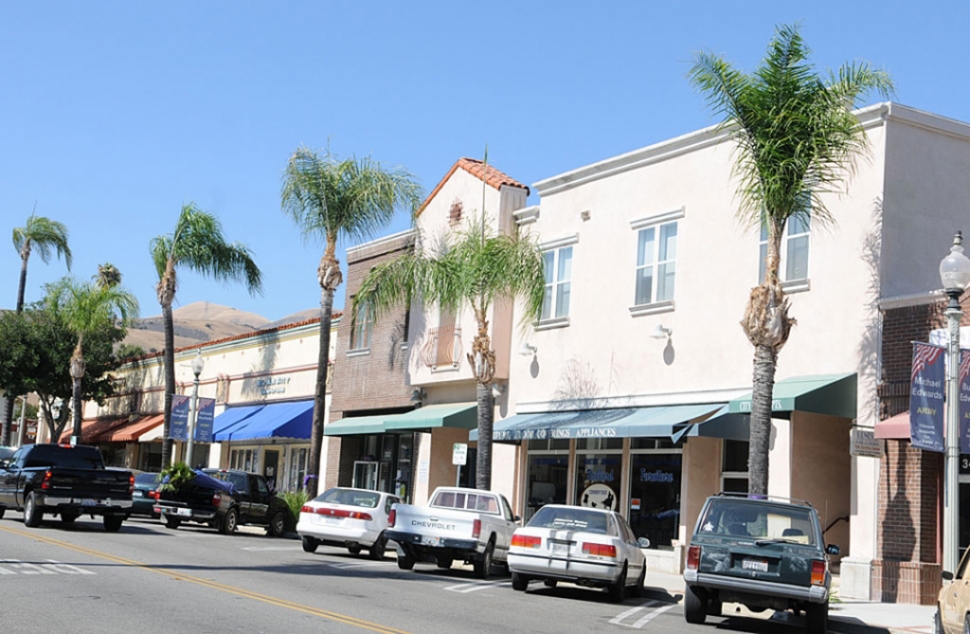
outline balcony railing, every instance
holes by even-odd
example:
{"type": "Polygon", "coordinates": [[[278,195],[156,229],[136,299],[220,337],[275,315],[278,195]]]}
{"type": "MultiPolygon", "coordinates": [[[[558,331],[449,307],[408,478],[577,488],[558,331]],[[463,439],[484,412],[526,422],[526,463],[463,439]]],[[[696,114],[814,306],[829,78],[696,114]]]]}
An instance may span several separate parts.
{"type": "Polygon", "coordinates": [[[440,368],[458,368],[462,355],[461,329],[457,327],[441,327],[428,330],[428,339],[422,350],[422,357],[425,364],[433,370],[440,368]]]}

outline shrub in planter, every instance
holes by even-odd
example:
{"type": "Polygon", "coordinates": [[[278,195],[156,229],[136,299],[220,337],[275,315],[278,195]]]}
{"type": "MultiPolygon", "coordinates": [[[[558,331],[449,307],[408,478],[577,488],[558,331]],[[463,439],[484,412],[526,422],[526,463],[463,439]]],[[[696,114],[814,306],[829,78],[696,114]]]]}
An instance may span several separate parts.
{"type": "Polygon", "coordinates": [[[304,490],[293,492],[287,492],[279,495],[286,503],[289,510],[287,517],[286,530],[291,532],[295,530],[301,509],[308,499],[308,493],[304,490]]]}

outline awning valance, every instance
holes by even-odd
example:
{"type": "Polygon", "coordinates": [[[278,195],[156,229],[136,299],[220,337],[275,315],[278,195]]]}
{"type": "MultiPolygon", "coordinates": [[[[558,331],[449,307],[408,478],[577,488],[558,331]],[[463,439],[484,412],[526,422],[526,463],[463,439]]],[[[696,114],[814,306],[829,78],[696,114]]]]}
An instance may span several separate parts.
{"type": "Polygon", "coordinates": [[[124,425],[111,431],[105,438],[105,442],[136,442],[144,434],[164,424],[164,414],[159,414],[143,417],[135,422],[124,425]]]}
{"type": "Polygon", "coordinates": [[[296,402],[276,403],[254,406],[231,408],[215,419],[214,425],[218,430],[214,435],[214,442],[229,441],[233,442],[269,438],[287,438],[303,440],[309,440],[312,424],[314,400],[296,402]]]}
{"type": "Polygon", "coordinates": [[[477,425],[477,403],[452,403],[450,404],[441,404],[427,405],[409,412],[385,418],[385,427],[387,432],[415,431],[445,427],[463,429],[474,429],[477,425]]]}
{"type": "MultiPolygon", "coordinates": [[[[632,408],[603,409],[516,415],[494,423],[493,440],[500,441],[540,440],[550,438],[652,437],[660,438],[673,436],[681,426],[707,416],[725,404],[682,405],[632,408]]],[[[472,441],[478,441],[477,430],[473,429],[468,437],[472,441]]]]}
{"type": "MultiPolygon", "coordinates": [[[[84,444],[94,444],[106,442],[105,438],[112,431],[127,424],[128,420],[128,416],[116,416],[112,417],[107,417],[82,420],[80,441],[84,444]]],[[[73,432],[73,427],[70,420],[59,438],[59,443],[68,443],[73,432]]]]}
{"type": "Polygon", "coordinates": [[[708,418],[702,421],[687,425],[678,431],[672,438],[676,442],[685,437],[711,437],[731,440],[748,441],[750,437],[750,416],[746,414],[738,414],[730,413],[729,408],[726,404],[708,418]]]}
{"type": "MultiPolygon", "coordinates": [[[[788,378],[774,384],[772,398],[772,415],[779,418],[789,418],[792,411],[800,411],[853,419],[857,415],[857,377],[855,373],[846,374],[816,375],[788,378]]],[[[729,402],[729,412],[733,414],[751,414],[751,393],[729,402]]]]}
{"type": "Polygon", "coordinates": [[[384,422],[387,416],[371,416],[351,417],[329,422],[324,429],[324,434],[331,436],[349,435],[372,434],[381,434],[385,432],[385,427],[384,422]]]}
{"type": "Polygon", "coordinates": [[[874,437],[877,439],[911,439],[911,434],[910,413],[907,411],[884,420],[877,422],[874,429],[874,437]]]}

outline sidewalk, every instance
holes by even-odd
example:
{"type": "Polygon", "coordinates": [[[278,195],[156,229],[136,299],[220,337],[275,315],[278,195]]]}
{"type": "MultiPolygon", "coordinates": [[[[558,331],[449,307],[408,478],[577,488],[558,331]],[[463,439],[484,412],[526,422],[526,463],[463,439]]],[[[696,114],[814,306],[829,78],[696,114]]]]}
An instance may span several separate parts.
{"type": "MultiPolygon", "coordinates": [[[[885,603],[842,599],[838,597],[838,577],[834,577],[832,591],[833,598],[830,602],[829,611],[829,631],[847,634],[870,634],[907,633],[932,634],[935,607],[896,603],[885,603]]],[[[683,600],[684,584],[682,576],[648,571],[646,586],[648,590],[662,590],[679,601],[683,600]]],[[[750,612],[741,606],[731,606],[730,611],[743,616],[796,623],[796,618],[790,613],[777,613],[773,614],[769,611],[759,614],[750,612]]],[[[725,615],[729,612],[729,606],[725,605],[725,615]]]]}

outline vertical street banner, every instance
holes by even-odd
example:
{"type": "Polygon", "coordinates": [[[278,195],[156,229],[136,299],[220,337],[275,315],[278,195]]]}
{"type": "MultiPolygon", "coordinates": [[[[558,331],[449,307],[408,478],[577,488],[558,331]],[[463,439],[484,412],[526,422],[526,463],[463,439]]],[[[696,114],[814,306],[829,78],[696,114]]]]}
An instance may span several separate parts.
{"type": "Polygon", "coordinates": [[[913,447],[926,450],[941,452],[945,451],[943,432],[944,411],[945,375],[944,348],[923,343],[914,342],[914,347],[911,377],[910,408],[911,440],[913,447]]]}
{"type": "Polygon", "coordinates": [[[198,411],[193,435],[196,442],[207,443],[212,443],[215,402],[215,398],[203,398],[199,397],[197,403],[198,411]]]}
{"type": "Polygon", "coordinates": [[[172,408],[169,432],[169,439],[184,441],[188,440],[188,422],[190,401],[190,397],[186,395],[172,395],[172,408]]]}
{"type": "Polygon", "coordinates": [[[959,384],[959,390],[958,394],[959,406],[958,410],[959,414],[960,454],[966,454],[970,453],[970,350],[961,350],[961,359],[958,376],[959,384]]]}

